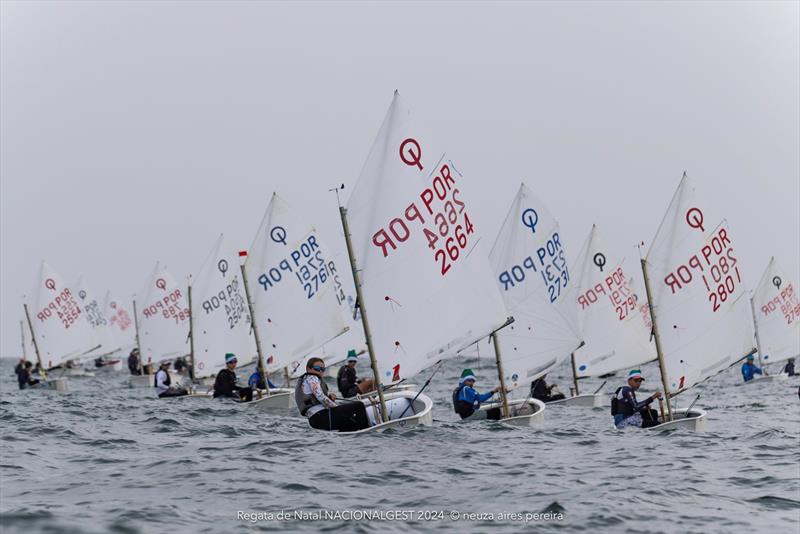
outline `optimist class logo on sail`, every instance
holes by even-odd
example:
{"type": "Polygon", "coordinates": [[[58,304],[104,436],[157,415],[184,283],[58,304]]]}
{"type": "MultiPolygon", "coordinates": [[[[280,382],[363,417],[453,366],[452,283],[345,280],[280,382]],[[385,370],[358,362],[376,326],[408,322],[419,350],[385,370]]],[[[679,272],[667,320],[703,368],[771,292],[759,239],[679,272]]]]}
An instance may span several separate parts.
{"type": "MultiPolygon", "coordinates": [[[[733,254],[732,242],[725,227],[720,226],[701,248],[699,252],[690,256],[687,262],[674,269],[662,280],[669,288],[673,295],[700,278],[705,286],[713,312],[717,312],[723,303],[734,294],[741,283],[741,276],[737,265],[738,261],[733,254]]],[[[692,207],[684,214],[687,226],[705,233],[703,212],[698,208],[692,207]]]]}
{"type": "MultiPolygon", "coordinates": [[[[535,254],[525,257],[520,264],[516,264],[501,273],[498,278],[503,287],[504,291],[508,291],[526,280],[528,272],[539,273],[549,298],[549,303],[553,303],[562,295],[562,290],[567,288],[570,276],[564,252],[558,232],[554,231],[547,239],[543,246],[539,247],[535,254]]],[[[539,222],[539,216],[535,209],[528,207],[521,213],[521,224],[530,230],[532,235],[536,235],[536,228],[539,222]]]]}
{"type": "MultiPolygon", "coordinates": [[[[468,214],[465,202],[459,198],[460,194],[453,175],[452,163],[444,163],[435,170],[436,174],[431,184],[420,192],[417,199],[413,200],[398,217],[391,219],[388,223],[373,234],[372,244],[380,249],[384,258],[388,257],[391,251],[396,250],[411,237],[412,231],[421,231],[427,241],[427,245],[433,252],[433,261],[439,265],[441,277],[445,275],[460,258],[466,257],[462,253],[469,243],[469,237],[475,230],[468,214]]],[[[406,165],[416,167],[423,173],[422,146],[415,138],[407,138],[400,143],[398,152],[401,161],[406,165]]]]}
{"type": "Polygon", "coordinates": [[[54,316],[58,316],[66,330],[75,322],[81,314],[81,309],[68,287],[58,291],[54,279],[48,278],[45,282],[45,288],[58,293],[36,314],[37,319],[42,323],[54,316]]]}
{"type": "Polygon", "coordinates": [[[788,325],[792,325],[796,321],[800,320],[800,299],[791,283],[781,289],[781,282],[779,277],[775,277],[778,282],[773,281],[773,283],[780,292],[762,307],[761,305],[761,311],[764,317],[766,317],[778,310],[783,314],[788,325]]]}

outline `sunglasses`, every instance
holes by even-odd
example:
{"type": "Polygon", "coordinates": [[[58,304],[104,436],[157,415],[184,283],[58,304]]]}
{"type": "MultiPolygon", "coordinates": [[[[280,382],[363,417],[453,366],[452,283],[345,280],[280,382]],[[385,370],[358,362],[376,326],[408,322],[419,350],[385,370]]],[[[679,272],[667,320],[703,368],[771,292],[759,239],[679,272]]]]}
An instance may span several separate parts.
{"type": "Polygon", "coordinates": [[[233,360],[229,360],[226,362],[226,366],[228,364],[234,364],[238,363],[238,361],[234,359],[233,360]]]}
{"type": "Polygon", "coordinates": [[[325,366],[314,365],[313,367],[312,365],[312,369],[318,372],[324,372],[326,368],[325,366]]]}
{"type": "Polygon", "coordinates": [[[643,378],[633,378],[632,380],[635,382],[642,382],[643,380],[643,378]]]}

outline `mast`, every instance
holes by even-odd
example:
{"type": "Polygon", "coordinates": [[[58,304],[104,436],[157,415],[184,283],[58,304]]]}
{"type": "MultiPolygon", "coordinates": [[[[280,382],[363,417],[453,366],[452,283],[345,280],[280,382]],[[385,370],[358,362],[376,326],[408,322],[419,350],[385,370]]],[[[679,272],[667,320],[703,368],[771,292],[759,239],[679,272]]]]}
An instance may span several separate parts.
{"type": "Polygon", "coordinates": [[[507,419],[510,415],[507,396],[500,347],[498,338],[496,332],[492,332],[491,337],[494,347],[496,359],[496,362],[501,389],[500,390],[501,401],[502,405],[503,417],[507,419]]]}
{"type": "MultiPolygon", "coordinates": [[[[381,410],[381,417],[383,422],[389,421],[384,397],[382,384],[371,336],[365,303],[362,294],[355,256],[351,241],[351,236],[347,219],[347,209],[341,206],[339,208],[347,250],[353,277],[356,292],[357,302],[361,309],[361,317],[373,374],[375,385],[377,389],[381,410]]],[[[502,397],[505,399],[505,392],[502,397]]]]}
{"type": "Polygon", "coordinates": [[[27,360],[26,344],[25,343],[24,325],[22,320],[20,320],[20,328],[21,338],[22,350],[23,358],[27,360]]]}
{"type": "Polygon", "coordinates": [[[759,367],[763,369],[762,354],[762,347],[759,334],[758,323],[753,298],[751,295],[750,301],[752,317],[753,317],[754,329],[756,342],[756,346],[758,354],[759,367]]]}
{"type": "Polygon", "coordinates": [[[645,288],[648,300],[648,304],[652,322],[653,331],[658,359],[660,372],[666,400],[668,416],[669,421],[673,420],[667,373],[658,329],[656,316],[654,311],[653,300],[646,265],[646,258],[640,260],[643,273],[645,288]]]}
{"type": "Polygon", "coordinates": [[[43,365],[35,334],[34,334],[30,317],[28,310],[27,304],[25,303],[23,304],[26,318],[28,323],[32,338],[33,345],[36,353],[37,359],[39,366],[41,375],[46,381],[47,377],[47,371],[44,365],[43,365]]]}
{"type": "Polygon", "coordinates": [[[251,302],[250,294],[246,272],[244,265],[240,265],[245,293],[246,298],[250,315],[251,325],[253,331],[256,344],[258,359],[258,370],[262,376],[265,386],[267,396],[270,396],[269,377],[263,357],[262,347],[259,332],[255,318],[252,301],[251,302]]]}
{"type": "Polygon", "coordinates": [[[134,316],[135,332],[136,348],[139,353],[139,367],[138,365],[139,374],[142,375],[143,373],[143,365],[142,361],[143,357],[141,350],[140,343],[139,332],[138,315],[136,305],[136,301],[137,300],[133,299],[133,308],[134,316]]]}
{"type": "Polygon", "coordinates": [[[192,297],[192,287],[190,283],[188,287],[187,297],[188,301],[189,317],[189,339],[190,347],[191,365],[189,366],[190,378],[194,383],[195,377],[195,353],[194,349],[193,322],[192,297]]]}
{"type": "Polygon", "coordinates": [[[577,373],[576,366],[574,350],[571,354],[571,365],[573,378],[573,382],[575,391],[575,396],[580,395],[579,390],[577,373]]]}

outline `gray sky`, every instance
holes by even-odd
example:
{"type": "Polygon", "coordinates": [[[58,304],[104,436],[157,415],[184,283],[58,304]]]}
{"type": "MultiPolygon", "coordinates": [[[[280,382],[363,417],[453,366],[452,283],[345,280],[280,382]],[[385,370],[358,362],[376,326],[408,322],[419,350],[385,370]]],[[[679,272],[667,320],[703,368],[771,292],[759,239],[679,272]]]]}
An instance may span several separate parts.
{"type": "Polygon", "coordinates": [[[18,355],[21,296],[29,290],[42,257],[70,281],[83,273],[98,294],[109,288],[123,297],[140,290],[158,258],[178,277],[196,272],[221,231],[244,249],[250,245],[273,189],[338,240],[339,217],[329,188],[337,183],[354,184],[396,88],[402,93],[415,116],[445,146],[481,204],[471,208],[489,236],[495,236],[521,180],[526,182],[559,219],[568,256],[575,257],[593,222],[616,251],[635,255],[634,243],[652,238],[684,169],[697,181],[707,201],[730,220],[749,287],[753,287],[773,254],[797,283],[800,273],[800,2],[622,3],[303,3],[9,2],[0,3],[0,319],[1,355],[18,355]]]}

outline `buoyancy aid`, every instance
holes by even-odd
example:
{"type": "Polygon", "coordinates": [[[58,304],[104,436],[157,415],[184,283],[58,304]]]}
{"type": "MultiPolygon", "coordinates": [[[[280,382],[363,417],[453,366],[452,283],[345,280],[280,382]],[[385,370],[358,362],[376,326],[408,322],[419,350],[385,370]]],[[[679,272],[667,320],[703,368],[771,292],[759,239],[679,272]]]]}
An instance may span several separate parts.
{"type": "MultiPolygon", "coordinates": [[[[317,376],[304,373],[298,380],[294,391],[296,405],[302,416],[303,414],[304,417],[308,409],[315,405],[321,405],[320,401],[311,393],[303,393],[303,384],[308,376],[317,376]]],[[[328,387],[324,380],[319,379],[323,393],[327,396],[328,394],[328,387]]]]}
{"type": "Polygon", "coordinates": [[[452,399],[454,411],[458,414],[463,418],[469,417],[475,412],[474,408],[472,404],[468,402],[463,400],[459,400],[459,396],[465,385],[461,384],[456,388],[455,388],[452,395],[452,399]]]}

